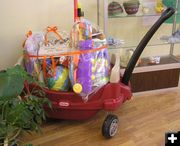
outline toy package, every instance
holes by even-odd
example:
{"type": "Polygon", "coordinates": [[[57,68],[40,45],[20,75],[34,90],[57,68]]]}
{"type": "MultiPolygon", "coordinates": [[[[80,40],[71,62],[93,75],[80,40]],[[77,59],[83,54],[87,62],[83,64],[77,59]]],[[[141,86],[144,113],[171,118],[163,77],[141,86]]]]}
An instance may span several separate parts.
{"type": "Polygon", "coordinates": [[[32,33],[28,36],[24,46],[24,53],[25,67],[28,73],[36,77],[39,81],[44,81],[47,87],[51,90],[73,92],[82,96],[82,99],[87,100],[89,95],[95,92],[109,81],[109,74],[110,68],[108,54],[106,39],[103,33],[101,32],[95,27],[87,20],[84,19],[80,21],[77,21],[73,26],[69,36],[65,33],[59,32],[57,27],[48,27],[45,33],[42,32],[32,33]]]}
{"type": "Polygon", "coordinates": [[[108,54],[107,45],[106,39],[103,33],[101,32],[96,28],[87,20],[84,19],[74,24],[70,34],[70,43],[72,43],[69,45],[81,51],[79,55],[73,56],[71,57],[70,70],[70,79],[73,89],[73,91],[77,93],[82,95],[82,97],[88,97],[88,95],[94,92],[101,87],[106,84],[109,80],[109,68],[110,70],[108,54]]]}
{"type": "Polygon", "coordinates": [[[27,35],[27,38],[24,44],[23,45],[25,49],[24,50],[24,61],[25,67],[28,73],[34,76],[37,76],[38,70],[38,62],[37,58],[30,57],[29,54],[33,55],[37,55],[39,47],[39,43],[43,41],[44,39],[44,37],[42,33],[31,34],[33,33],[30,30],[27,35]]]}

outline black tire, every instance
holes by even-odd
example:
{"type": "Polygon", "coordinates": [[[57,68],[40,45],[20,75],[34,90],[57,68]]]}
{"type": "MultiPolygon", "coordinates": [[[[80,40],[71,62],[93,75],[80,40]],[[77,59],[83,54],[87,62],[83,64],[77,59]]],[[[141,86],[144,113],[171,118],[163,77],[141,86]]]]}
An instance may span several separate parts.
{"type": "Polygon", "coordinates": [[[108,139],[113,137],[113,135],[114,137],[117,131],[118,127],[118,125],[119,121],[117,116],[115,115],[109,114],[104,121],[102,128],[102,135],[106,138],[108,139]]]}

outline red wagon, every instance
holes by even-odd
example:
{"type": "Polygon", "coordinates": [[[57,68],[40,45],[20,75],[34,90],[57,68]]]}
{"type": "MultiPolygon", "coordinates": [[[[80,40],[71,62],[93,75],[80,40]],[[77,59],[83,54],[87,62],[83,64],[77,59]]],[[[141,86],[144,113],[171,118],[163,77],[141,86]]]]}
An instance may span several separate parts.
{"type": "MultiPolygon", "coordinates": [[[[89,95],[90,99],[86,102],[83,101],[81,96],[73,92],[65,92],[53,91],[45,88],[43,89],[46,94],[48,98],[52,103],[52,109],[48,107],[44,107],[47,112],[50,118],[60,119],[77,120],[85,120],[92,117],[93,116],[100,110],[104,110],[111,111],[115,110],[125,101],[130,99],[132,95],[131,88],[129,82],[131,76],[136,63],[145,47],[151,38],[163,22],[173,15],[175,12],[173,8],[167,8],[162,14],[160,18],[157,21],[147,33],[137,47],[129,62],[127,67],[122,78],[121,79],[118,83],[109,83],[105,85],[95,93],[91,95],[89,95]]],[[[118,125],[118,119],[116,115],[109,114],[106,118],[102,127],[102,133],[104,137],[109,138],[113,137],[116,134],[118,125]]],[[[31,88],[38,87],[35,85],[30,85],[31,88]]]]}

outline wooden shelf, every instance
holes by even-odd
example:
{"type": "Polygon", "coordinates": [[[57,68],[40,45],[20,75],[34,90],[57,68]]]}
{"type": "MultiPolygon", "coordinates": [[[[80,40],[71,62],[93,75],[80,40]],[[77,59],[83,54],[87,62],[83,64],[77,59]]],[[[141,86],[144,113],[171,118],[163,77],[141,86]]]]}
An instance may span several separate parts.
{"type": "MultiPolygon", "coordinates": [[[[180,56],[178,56],[179,60],[173,56],[171,55],[167,55],[169,56],[162,56],[159,64],[149,64],[149,59],[147,58],[143,58],[140,64],[134,69],[133,74],[131,78],[131,83],[133,93],[134,92],[139,92],[153,90],[167,88],[177,87],[179,83],[180,64],[180,56]]],[[[125,69],[121,69],[122,75],[125,69]]]]}
{"type": "MultiPolygon", "coordinates": [[[[158,64],[149,64],[149,59],[147,58],[143,58],[141,59],[141,63],[136,67],[135,68],[133,72],[134,73],[139,73],[146,72],[157,71],[169,69],[175,69],[180,68],[180,58],[179,56],[179,60],[174,57],[175,56],[168,55],[166,56],[161,56],[160,63],[158,64]]],[[[126,68],[121,67],[121,72],[123,73],[125,69],[126,68]]]]}
{"type": "Polygon", "coordinates": [[[180,63],[180,56],[177,56],[177,59],[180,63]]]}
{"type": "Polygon", "coordinates": [[[162,56],[160,59],[160,63],[158,64],[151,64],[149,60],[149,58],[143,58],[142,57],[141,62],[137,67],[150,66],[160,65],[169,64],[178,63],[178,62],[173,56],[169,55],[167,56],[162,56]]]}
{"type": "Polygon", "coordinates": [[[167,88],[177,87],[179,83],[180,64],[180,60],[171,55],[167,55],[169,56],[162,56],[159,64],[149,64],[149,59],[147,58],[143,58],[142,61],[139,65],[139,66],[135,68],[131,79],[132,88],[133,92],[140,92],[144,91],[160,89],[167,88]]]}
{"type": "Polygon", "coordinates": [[[162,70],[156,71],[145,72],[137,73],[133,73],[132,78],[131,76],[131,81],[132,91],[135,92],[139,92],[153,90],[162,89],[167,88],[178,87],[179,81],[180,68],[168,69],[170,68],[162,70]]]}

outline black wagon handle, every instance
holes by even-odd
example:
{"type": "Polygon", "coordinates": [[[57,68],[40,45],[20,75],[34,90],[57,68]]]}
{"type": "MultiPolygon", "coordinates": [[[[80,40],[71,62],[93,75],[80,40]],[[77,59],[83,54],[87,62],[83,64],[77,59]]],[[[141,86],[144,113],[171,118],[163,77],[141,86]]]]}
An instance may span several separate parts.
{"type": "Polygon", "coordinates": [[[160,17],[150,29],[145,35],[138,45],[129,61],[124,73],[124,74],[121,81],[123,84],[128,85],[130,78],[137,62],[139,58],[147,44],[150,40],[154,34],[165,20],[166,20],[174,14],[175,12],[174,8],[170,7],[168,7],[161,15],[160,17]]]}
{"type": "Polygon", "coordinates": [[[171,7],[168,7],[161,15],[162,19],[166,19],[164,21],[168,19],[170,17],[175,13],[175,9],[171,7]]]}

